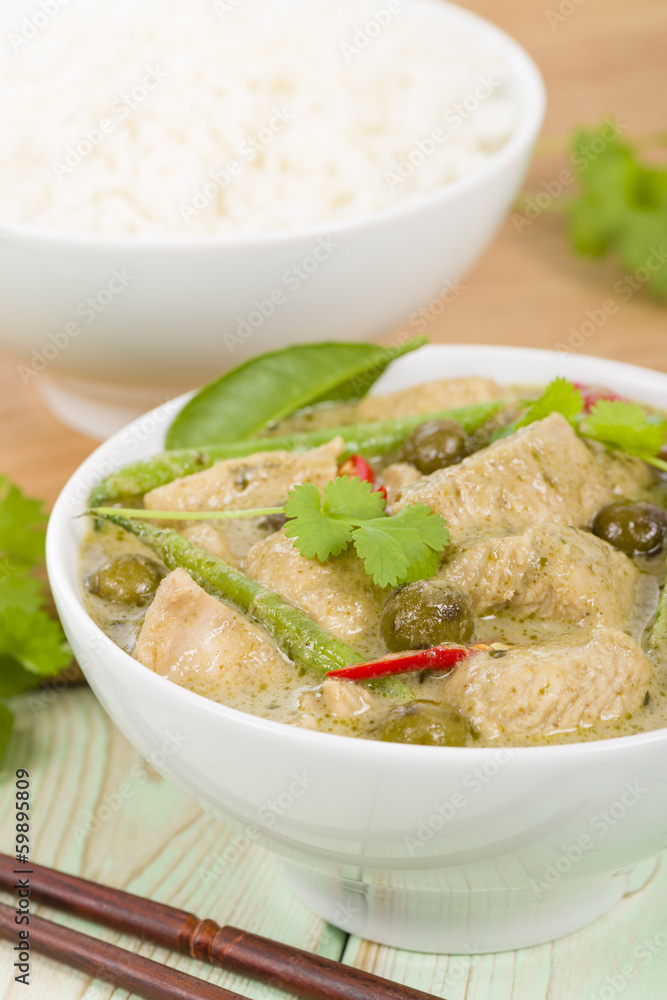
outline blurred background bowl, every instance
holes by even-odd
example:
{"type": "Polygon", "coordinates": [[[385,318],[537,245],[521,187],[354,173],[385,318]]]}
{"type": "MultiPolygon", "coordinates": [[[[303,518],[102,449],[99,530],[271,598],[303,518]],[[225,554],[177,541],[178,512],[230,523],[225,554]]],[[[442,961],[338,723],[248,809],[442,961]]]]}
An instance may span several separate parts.
{"type": "Polygon", "coordinates": [[[510,91],[518,106],[517,125],[507,142],[473,173],[431,193],[382,211],[328,225],[247,236],[183,238],[67,234],[20,224],[3,224],[0,242],[0,346],[20,358],[19,374],[27,383],[39,372],[38,384],[50,408],[63,422],[93,437],[103,438],[157,402],[207,381],[252,354],[298,342],[326,339],[373,339],[388,335],[423,305],[455,293],[456,283],[491,241],[521,184],[543,117],[545,100],[542,79],[532,60],[514,40],[488,22],[460,8],[436,0],[445,17],[459,17],[499,50],[509,65],[510,91]]]}

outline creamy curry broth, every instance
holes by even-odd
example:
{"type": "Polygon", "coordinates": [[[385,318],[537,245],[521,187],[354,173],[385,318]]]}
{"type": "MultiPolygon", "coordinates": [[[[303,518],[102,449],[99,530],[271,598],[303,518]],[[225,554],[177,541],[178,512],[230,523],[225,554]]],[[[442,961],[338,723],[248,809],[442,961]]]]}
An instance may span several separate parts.
{"type": "MultiPolygon", "coordinates": [[[[278,685],[261,685],[251,691],[225,684],[224,694],[207,689],[205,685],[190,685],[193,691],[236,708],[274,721],[364,738],[378,738],[379,716],[371,710],[352,719],[338,719],[323,706],[320,680],[293,667],[291,681],[278,685]]],[[[133,536],[107,523],[86,534],[80,553],[80,578],[85,603],[90,616],[115,643],[132,655],[147,607],[129,608],[91,593],[86,581],[109,560],[121,554],[140,554],[159,562],[156,556],[133,536]]],[[[667,663],[657,662],[643,704],[631,714],[609,721],[546,736],[526,736],[517,740],[502,735],[486,742],[494,746],[509,746],[590,741],[647,731],[667,726],[667,663]]],[[[588,625],[578,621],[550,620],[533,615],[521,616],[504,611],[476,616],[474,642],[523,646],[558,640],[579,644],[588,625]]],[[[641,574],[634,604],[621,628],[646,650],[649,629],[664,580],[667,560],[664,553],[654,556],[632,556],[641,574]]],[[[353,423],[357,418],[354,404],[328,406],[296,415],[269,429],[269,433],[283,434],[353,423]]],[[[418,674],[405,674],[400,677],[419,700],[441,702],[447,674],[424,671],[418,674]]],[[[627,493],[634,500],[647,500],[662,506],[667,506],[667,481],[655,473],[651,482],[627,493]]],[[[263,522],[247,521],[235,525],[241,545],[245,531],[248,546],[271,533],[271,527],[263,522]]],[[[364,648],[365,656],[380,656],[388,651],[382,642],[364,648]]],[[[484,445],[495,420],[476,433],[477,446],[484,445]]],[[[396,457],[373,463],[379,475],[396,457]]],[[[469,746],[485,744],[473,733],[466,739],[469,746]]]]}

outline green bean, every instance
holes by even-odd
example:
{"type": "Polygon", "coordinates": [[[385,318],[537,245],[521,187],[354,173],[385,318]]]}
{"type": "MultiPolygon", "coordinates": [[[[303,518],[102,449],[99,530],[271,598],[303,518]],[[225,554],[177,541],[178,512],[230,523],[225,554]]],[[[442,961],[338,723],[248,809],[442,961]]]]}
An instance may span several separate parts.
{"type": "Polygon", "coordinates": [[[163,452],[150,459],[131,464],[109,475],[93,490],[90,500],[90,507],[102,506],[109,501],[141,496],[150,490],[179,478],[204,470],[221,460],[245,457],[259,452],[280,450],[300,452],[315,448],[326,443],[336,436],[341,436],[345,442],[344,455],[359,454],[369,457],[380,457],[392,453],[415,428],[425,421],[446,417],[458,421],[467,433],[471,433],[486,422],[505,405],[504,401],[498,400],[463,407],[396,419],[355,424],[276,437],[250,439],[199,450],[191,449],[163,452]]]}
{"type": "MultiPolygon", "coordinates": [[[[321,627],[302,611],[286,603],[274,591],[253,580],[206,551],[193,545],[175,530],[161,528],[118,514],[99,514],[106,520],[130,532],[160,557],[169,570],[183,568],[205,591],[219,599],[232,602],[243,612],[260,623],[273,637],[279,648],[297,665],[312,673],[323,676],[330,670],[361,662],[365,657],[321,627]]],[[[374,688],[380,693],[393,697],[412,698],[412,693],[405,685],[399,683],[374,688]]]]}

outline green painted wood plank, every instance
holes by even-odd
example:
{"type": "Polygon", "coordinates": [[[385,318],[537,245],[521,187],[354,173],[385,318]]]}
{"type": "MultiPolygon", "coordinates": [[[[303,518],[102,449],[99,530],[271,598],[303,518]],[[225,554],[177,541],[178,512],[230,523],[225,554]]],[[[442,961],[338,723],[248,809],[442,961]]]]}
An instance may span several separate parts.
{"type": "Polygon", "coordinates": [[[374,945],[355,937],[349,939],[343,958],[348,963],[451,1000],[664,1000],[667,995],[667,865],[663,862],[644,887],[628,895],[610,912],[587,928],[553,943],[514,952],[477,956],[442,956],[426,955],[374,945]]]}
{"type": "MultiPolygon", "coordinates": [[[[184,794],[164,781],[138,754],[112,724],[88,689],[74,688],[55,697],[28,696],[16,702],[17,731],[0,769],[0,850],[14,853],[14,771],[21,766],[31,771],[33,860],[146,895],[227,924],[231,923],[337,959],[346,937],[306,909],[284,885],[276,858],[254,844],[238,852],[238,832],[204,812],[184,794]]],[[[285,994],[187,958],[41,907],[34,909],[41,914],[259,1000],[272,1000],[285,994]]],[[[29,1000],[118,1000],[129,995],[36,955],[33,961],[29,1000]]],[[[13,982],[12,949],[4,942],[0,944],[0,999],[9,1000],[26,996],[25,987],[13,982]]]]}

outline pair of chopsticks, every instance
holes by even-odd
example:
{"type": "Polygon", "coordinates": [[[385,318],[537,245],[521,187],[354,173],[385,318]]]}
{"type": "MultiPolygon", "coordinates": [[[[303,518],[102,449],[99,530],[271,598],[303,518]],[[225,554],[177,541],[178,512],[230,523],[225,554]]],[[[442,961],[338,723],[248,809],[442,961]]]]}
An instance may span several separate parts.
{"type": "MultiPolygon", "coordinates": [[[[311,1000],[435,1000],[429,995],[343,964],[230,926],[220,927],[213,921],[166,905],[41,866],[17,862],[15,858],[0,853],[0,889],[12,894],[19,879],[29,879],[30,899],[141,938],[311,1000]]],[[[30,949],[151,1000],[242,1000],[238,994],[45,919],[30,915],[29,932],[30,949]]],[[[18,944],[19,939],[14,908],[0,903],[0,936],[18,944]]]]}

